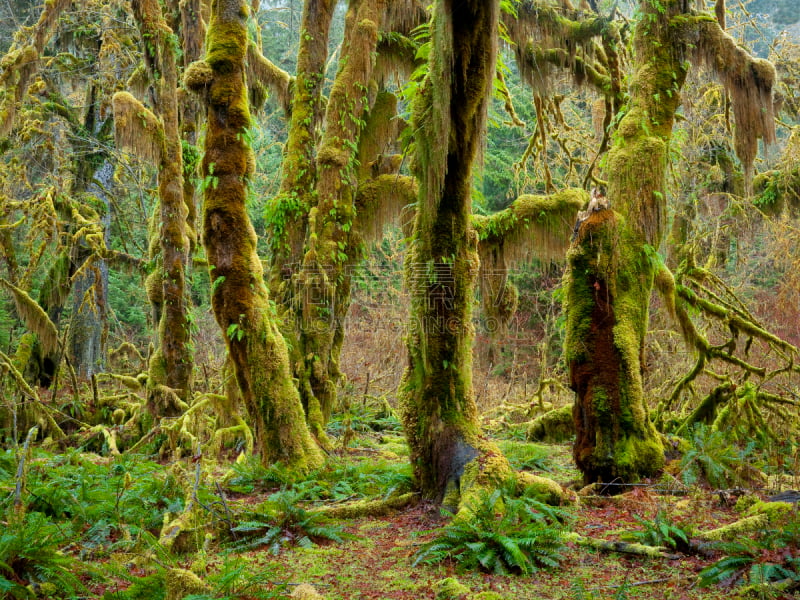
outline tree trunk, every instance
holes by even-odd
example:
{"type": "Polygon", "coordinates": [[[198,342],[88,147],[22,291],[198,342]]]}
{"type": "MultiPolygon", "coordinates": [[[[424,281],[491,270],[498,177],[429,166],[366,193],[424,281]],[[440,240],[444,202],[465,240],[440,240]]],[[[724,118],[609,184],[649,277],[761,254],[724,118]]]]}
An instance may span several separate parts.
{"type": "Polygon", "coordinates": [[[428,74],[414,108],[418,176],[420,188],[414,234],[406,268],[407,283],[412,294],[411,324],[408,338],[409,364],[401,384],[402,415],[417,483],[425,497],[443,502],[450,508],[457,506],[467,488],[478,481],[504,478],[511,474],[507,462],[498,449],[481,435],[471,378],[473,330],[471,321],[474,288],[478,271],[477,236],[470,223],[473,163],[485,129],[486,112],[494,75],[499,11],[497,0],[442,0],[436,3],[431,33],[432,44],[428,74]]]}
{"type": "Polygon", "coordinates": [[[683,12],[684,0],[667,0],[662,11],[648,1],[640,2],[642,15],[635,32],[636,71],[631,86],[630,108],[620,123],[608,161],[608,196],[613,208],[591,213],[581,226],[568,258],[566,358],[569,367],[571,386],[577,395],[573,413],[576,429],[574,457],[586,483],[615,480],[630,481],[656,473],[664,464],[663,447],[649,416],[643,388],[642,361],[654,276],[661,259],[656,255],[666,228],[665,176],[668,157],[668,145],[680,92],[687,70],[685,41],[676,37],[670,20],[683,12]]]}
{"type": "Polygon", "coordinates": [[[372,74],[380,21],[385,0],[351,0],[347,13],[340,65],[328,102],[325,118],[325,129],[316,158],[317,164],[316,206],[309,215],[308,250],[305,254],[300,279],[302,287],[302,312],[298,315],[300,324],[300,341],[305,368],[301,374],[301,390],[311,392],[304,397],[310,425],[318,436],[324,435],[323,427],[329,418],[335,403],[338,372],[338,350],[341,346],[342,327],[350,301],[350,275],[346,269],[356,263],[361,249],[351,239],[355,217],[355,200],[357,184],[357,150],[366,111],[370,108],[367,93],[372,74]]]}
{"type": "Polygon", "coordinates": [[[313,194],[316,184],[316,167],[314,155],[317,141],[317,129],[322,121],[324,104],[322,97],[328,51],[329,30],[336,2],[332,0],[307,0],[304,4],[297,61],[297,75],[295,80],[284,159],[282,163],[283,176],[280,192],[267,210],[271,227],[270,247],[272,258],[269,282],[271,294],[280,306],[290,312],[293,308],[293,277],[301,266],[308,212],[314,204],[313,194]]]}
{"type": "Polygon", "coordinates": [[[276,307],[269,299],[260,260],[256,252],[256,236],[245,207],[248,180],[253,168],[253,157],[247,141],[247,132],[250,122],[244,64],[247,47],[246,21],[249,11],[243,0],[214,0],[208,33],[205,62],[196,63],[189,68],[186,75],[187,86],[204,94],[208,105],[208,118],[202,174],[210,183],[204,190],[203,239],[209,261],[212,286],[212,306],[217,320],[224,334],[244,403],[249,413],[256,444],[264,464],[282,460],[289,468],[305,472],[320,465],[323,457],[307,428],[301,402],[292,380],[286,344],[276,324],[276,307]]]}
{"type": "Polygon", "coordinates": [[[156,101],[155,109],[160,118],[162,136],[158,178],[159,198],[159,214],[153,229],[158,238],[160,257],[157,276],[150,282],[160,290],[151,290],[160,301],[158,325],[158,346],[150,359],[148,387],[148,406],[153,413],[160,416],[177,416],[188,403],[192,380],[193,362],[185,280],[185,274],[189,256],[189,241],[186,227],[188,211],[184,198],[182,149],[179,125],[177,59],[172,30],[168,27],[159,3],[154,0],[135,0],[132,6],[145,47],[145,62],[153,77],[156,101]]]}
{"type": "MultiPolygon", "coordinates": [[[[78,378],[88,379],[94,374],[102,371],[105,363],[105,339],[107,331],[108,265],[106,261],[98,258],[95,262],[95,268],[80,275],[73,284],[73,305],[68,344],[69,355],[78,378]],[[90,288],[94,288],[93,294],[86,295],[90,288]],[[89,299],[93,300],[90,305],[85,302],[89,299]]],[[[112,189],[114,168],[110,162],[104,161],[93,177],[100,185],[93,183],[89,185],[88,192],[104,203],[107,212],[101,219],[104,232],[105,244],[108,248],[110,241],[110,205],[106,191],[112,189]]]]}

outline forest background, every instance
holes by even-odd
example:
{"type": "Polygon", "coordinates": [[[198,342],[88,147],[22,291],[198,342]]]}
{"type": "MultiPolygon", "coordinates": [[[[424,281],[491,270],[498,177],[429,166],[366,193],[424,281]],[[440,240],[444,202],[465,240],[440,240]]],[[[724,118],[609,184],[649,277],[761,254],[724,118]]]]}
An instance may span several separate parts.
{"type": "MultiPolygon", "coordinates": [[[[123,540],[180,553],[170,539],[211,536],[195,523],[204,503],[227,502],[209,481],[238,481],[228,494],[256,487],[266,498],[271,483],[285,486],[293,479],[264,460],[271,439],[268,426],[252,423],[253,405],[236,391],[225,343],[246,337],[250,320],[236,314],[219,328],[211,299],[233,277],[209,277],[210,256],[201,249],[199,209],[187,207],[185,239],[185,288],[176,292],[186,303],[184,348],[192,357],[191,374],[169,366],[168,286],[162,277],[170,263],[159,233],[170,193],[163,175],[169,151],[182,155],[184,195],[211,198],[223,185],[213,163],[201,163],[202,107],[185,91],[172,100],[158,81],[169,80],[158,26],[147,22],[147,2],[134,9],[113,3],[79,4],[10,2],[1,8],[0,49],[3,53],[2,173],[4,290],[0,327],[5,392],[1,423],[7,444],[3,472],[9,489],[6,522],[49,531],[37,514],[70,522],[75,498],[42,498],[46,478],[87,478],[94,462],[62,450],[72,448],[110,458],[122,486],[106,492],[117,501],[147,479],[152,493],[136,531],[112,515],[74,525],[76,532],[41,550],[52,571],[37,572],[5,536],[4,589],[15,596],[56,594],[45,582],[60,581],[76,596],[87,581],[66,580],[59,555],[46,552],[74,544],[109,557],[123,540]],[[180,113],[182,147],[155,149],[159,134],[168,140],[169,106],[180,113]],[[76,472],[43,469],[28,486],[25,455],[37,446],[39,464],[76,466],[76,472]],[[123,458],[143,451],[171,467],[141,473],[123,458]],[[201,485],[200,470],[175,468],[187,454],[218,473],[201,485]],[[165,493],[166,481],[183,481],[182,494],[165,493]],[[31,40],[37,60],[25,60],[31,40]],[[238,471],[224,472],[239,456],[238,471]]],[[[797,387],[792,348],[800,342],[796,193],[798,94],[797,12],[790,1],[728,3],[728,31],[738,42],[777,65],[777,142],[757,155],[752,185],[732,146],[731,98],[700,71],[691,73],[682,92],[684,104],[670,144],[667,189],[673,232],[663,250],[664,260],[675,265],[688,253],[709,279],[694,284],[759,327],[745,342],[729,318],[703,325],[701,333],[733,357],[721,371],[700,367],[659,298],[655,298],[643,358],[643,385],[660,429],[690,439],[676,476],[686,484],[699,478],[685,457],[725,429],[729,463],[711,451],[725,476],[698,469],[710,488],[757,485],[740,465],[757,465],[764,474],[797,476],[797,387]],[[759,360],[747,359],[754,342],[759,360]]],[[[570,188],[587,189],[605,182],[604,150],[611,142],[612,105],[588,85],[575,88],[575,62],[554,63],[570,72],[540,79],[520,69],[509,38],[501,49],[483,154],[470,189],[482,241],[491,240],[503,218],[515,213],[519,226],[499,264],[482,255],[471,382],[484,430],[505,440],[563,441],[570,438],[573,396],[564,346],[566,333],[564,261],[580,203],[566,203],[554,242],[532,242],[537,223],[520,199],[570,188]]],[[[350,309],[339,330],[317,339],[278,319],[293,354],[299,347],[315,349],[290,364],[313,440],[298,445],[323,448],[326,456],[370,455],[357,440],[365,431],[401,431],[397,394],[403,382],[406,326],[412,301],[402,273],[416,193],[405,188],[414,162],[411,136],[394,131],[357,176],[393,174],[392,206],[366,207],[374,221],[358,225],[364,240],[338,242],[341,253],[355,257],[317,266],[271,260],[283,251],[286,183],[293,175],[287,167],[291,121],[288,75],[299,72],[302,2],[263,2],[248,25],[265,65],[251,58],[249,99],[255,118],[245,134],[255,158],[245,205],[276,312],[302,297],[316,309],[344,301],[309,279],[332,268],[350,281],[350,309]],[[308,407],[319,400],[319,417],[308,407]]],[[[320,90],[334,104],[341,55],[348,47],[345,5],[334,9],[320,90]]],[[[407,121],[425,69],[419,64],[385,77],[382,90],[397,93],[397,122],[407,121]]],[[[241,513],[220,522],[230,532],[256,532],[262,546],[286,541],[286,530],[263,516],[241,513]]],[[[170,572],[156,562],[142,567],[141,578],[180,598],[181,591],[164,583],[170,572]]],[[[300,511],[312,498],[290,487],[267,504],[300,511]]],[[[541,449],[503,445],[504,452],[535,468],[541,449]]],[[[172,49],[191,89],[189,53],[202,54],[188,47],[172,49]]],[[[317,476],[316,449],[293,465],[317,476]]],[[[773,563],[787,570],[764,577],[781,582],[796,564],[794,557],[773,563]]],[[[413,489],[410,473],[387,469],[405,491],[413,489]]],[[[415,60],[426,59],[424,27],[416,38],[415,60]]],[[[132,581],[119,571],[112,576],[117,596],[132,581]]],[[[385,494],[395,483],[382,482],[386,490],[337,495],[334,499],[385,494]]],[[[263,583],[263,594],[283,594],[278,577],[263,583]]],[[[110,583],[107,573],[88,586],[100,595],[110,583]]],[[[614,15],[618,7],[600,1],[597,15],[614,15]]],[[[635,17],[633,5],[618,8],[622,23],[635,17]]],[[[559,483],[582,476],[565,466],[559,483]]],[[[196,581],[196,593],[221,594],[196,581]]],[[[196,540],[181,550],[206,552],[196,540]]],[[[739,583],[754,583],[742,569],[739,583]]],[[[194,573],[217,572],[205,565],[194,573]]]]}

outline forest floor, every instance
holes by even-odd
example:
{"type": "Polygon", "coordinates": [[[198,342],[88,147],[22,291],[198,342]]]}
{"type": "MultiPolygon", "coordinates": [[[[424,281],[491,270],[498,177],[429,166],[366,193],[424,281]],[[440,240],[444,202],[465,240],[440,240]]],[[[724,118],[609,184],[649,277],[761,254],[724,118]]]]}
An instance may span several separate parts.
{"type": "MultiPolygon", "coordinates": [[[[560,566],[526,575],[495,575],[491,573],[459,570],[454,563],[445,561],[436,565],[414,564],[419,548],[450,520],[431,504],[419,503],[386,517],[353,519],[347,523],[347,532],[355,537],[342,544],[325,544],[307,549],[295,548],[270,559],[256,552],[248,558],[284,574],[282,579],[293,584],[310,583],[328,600],[407,600],[446,597],[437,595],[437,584],[446,578],[455,578],[470,590],[470,594],[451,597],[469,599],[482,592],[494,592],[504,599],[583,599],[638,598],[655,600],[736,597],[733,577],[723,586],[703,587],[698,586],[698,572],[724,556],[713,551],[705,557],[674,552],[669,558],[653,558],[597,551],[567,542],[560,566]]],[[[642,485],[625,495],[585,498],[574,513],[570,529],[584,536],[616,541],[625,533],[642,530],[641,520],[653,521],[660,511],[688,530],[711,530],[742,518],[731,503],[724,502],[710,489],[697,485],[686,495],[659,494],[642,485]]],[[[547,445],[505,441],[500,444],[511,459],[534,456],[546,470],[531,470],[536,474],[551,477],[567,486],[580,476],[572,464],[570,444],[547,445]]],[[[352,450],[350,460],[359,460],[359,450],[352,450]]]]}
{"type": "MultiPolygon", "coordinates": [[[[414,502],[385,516],[323,521],[314,518],[314,509],[407,492],[412,488],[408,451],[396,420],[385,416],[370,422],[386,428],[376,432],[354,417],[332,424],[332,433],[350,442],[331,454],[328,464],[303,482],[283,482],[280,468],[263,468],[253,460],[234,466],[196,457],[173,461],[153,461],[141,456],[103,456],[79,448],[56,453],[34,450],[25,466],[27,482],[17,493],[19,451],[0,453],[0,598],[101,598],[105,600],[197,600],[286,598],[302,584],[311,584],[324,600],[398,600],[458,598],[462,600],[564,599],[608,599],[793,598],[792,593],[765,591],[743,593],[759,565],[773,569],[757,571],[773,580],[800,579],[800,529],[796,504],[781,526],[792,532],[789,545],[763,542],[764,530],[736,538],[733,543],[755,541],[742,547],[728,573],[704,588],[699,583],[699,573],[731,553],[711,548],[703,554],[680,552],[670,548],[657,558],[591,549],[568,540],[563,545],[558,565],[529,573],[502,575],[462,568],[449,558],[435,564],[415,563],[420,550],[446,528],[451,519],[430,503],[414,502]],[[168,550],[157,539],[194,503],[193,524],[181,523],[187,533],[168,550]],[[170,593],[169,574],[176,569],[192,570],[204,584],[199,588],[170,593]],[[464,586],[459,594],[444,594],[441,581],[453,577],[464,586]],[[25,517],[15,516],[14,497],[21,498],[25,517]]],[[[619,541],[665,527],[673,539],[675,528],[690,536],[741,520],[744,506],[766,498],[775,489],[740,489],[735,493],[752,501],[739,502],[698,481],[686,487],[670,474],[617,496],[583,495],[577,504],[563,508],[565,529],[588,538],[619,541]]],[[[580,475],[572,463],[570,444],[541,444],[500,438],[497,443],[515,468],[552,478],[566,488],[577,489],[580,475]]],[[[785,468],[782,488],[798,487],[797,474],[785,468]]]]}
{"type": "MultiPolygon", "coordinates": [[[[238,448],[229,448],[225,457],[158,458],[127,454],[112,457],[98,434],[79,447],[45,450],[32,446],[26,455],[21,446],[0,451],[0,598],[95,598],[107,600],[201,600],[285,598],[310,583],[325,600],[422,600],[610,599],[795,598],[791,593],[744,590],[758,576],[800,584],[800,523],[796,503],[783,521],[731,540],[737,548],[703,547],[701,553],[667,548],[659,558],[597,550],[565,540],[557,565],[522,573],[503,575],[463,568],[450,558],[431,565],[416,558],[452,521],[433,504],[418,501],[384,516],[320,520],[315,510],[411,492],[412,486],[408,449],[396,418],[385,405],[366,412],[356,406],[332,421],[329,432],[338,445],[324,467],[303,481],[288,481],[279,466],[264,468],[255,460],[233,462],[238,448]],[[177,592],[169,577],[179,569],[191,570],[202,584],[177,592]],[[734,559],[710,585],[700,586],[700,573],[727,556],[734,559]],[[450,577],[461,583],[460,594],[444,594],[441,582],[450,577]],[[177,522],[182,533],[165,547],[165,533],[177,522]]],[[[743,519],[748,506],[782,489],[800,487],[796,461],[771,470],[783,474],[727,496],[699,479],[687,486],[676,459],[658,481],[644,482],[617,496],[577,495],[575,504],[562,508],[563,530],[596,540],[645,542],[648,530],[657,538],[676,540],[682,533],[696,543],[696,535],[743,519]]],[[[514,468],[551,478],[569,490],[579,490],[580,474],[573,465],[570,443],[542,444],[523,441],[521,432],[505,431],[514,438],[495,440],[514,468]]],[[[167,439],[153,439],[152,452],[167,439]]]]}

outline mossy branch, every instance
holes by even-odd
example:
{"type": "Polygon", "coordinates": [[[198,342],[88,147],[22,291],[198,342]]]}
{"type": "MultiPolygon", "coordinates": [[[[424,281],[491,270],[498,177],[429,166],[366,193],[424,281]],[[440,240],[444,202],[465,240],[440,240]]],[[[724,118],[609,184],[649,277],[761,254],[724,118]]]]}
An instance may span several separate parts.
{"type": "Polygon", "coordinates": [[[62,11],[70,5],[71,0],[56,0],[51,2],[45,2],[40,18],[33,27],[22,27],[15,35],[14,43],[9,51],[0,62],[0,140],[11,132],[18,109],[39,66],[39,59],[44,49],[54,32],[57,21],[62,11]]]}
{"type": "Polygon", "coordinates": [[[592,548],[596,550],[637,555],[652,558],[659,558],[676,559],[681,557],[677,555],[668,552],[662,547],[648,546],[643,544],[622,542],[623,541],[611,541],[583,536],[574,532],[568,532],[564,534],[564,541],[592,548]]]}
{"type": "Polygon", "coordinates": [[[29,330],[37,335],[44,354],[49,354],[58,348],[58,331],[56,326],[44,310],[28,293],[14,285],[5,279],[0,277],[0,284],[12,294],[18,314],[29,330]]]}
{"type": "Polygon", "coordinates": [[[588,82],[604,95],[611,96],[617,88],[610,79],[618,74],[614,64],[609,64],[609,57],[597,40],[620,38],[617,27],[610,17],[592,16],[588,18],[585,14],[574,10],[561,10],[551,4],[535,0],[528,0],[518,5],[516,17],[506,16],[505,22],[510,38],[516,45],[516,53],[521,75],[534,89],[545,94],[549,92],[550,66],[569,70],[577,84],[588,82]]]}
{"type": "Polygon", "coordinates": [[[396,510],[402,509],[410,505],[417,499],[418,495],[414,493],[408,493],[397,496],[393,496],[386,499],[370,500],[361,501],[338,505],[330,505],[315,509],[311,512],[330,518],[339,519],[349,519],[363,517],[375,517],[384,516],[396,510]]]}
{"type": "Polygon", "coordinates": [[[36,415],[41,425],[47,424],[46,428],[53,439],[64,439],[66,436],[53,417],[51,408],[50,408],[42,402],[36,390],[29,385],[20,371],[14,366],[14,362],[4,353],[0,350],[0,369],[4,370],[9,373],[14,383],[20,392],[29,399],[33,401],[41,409],[41,413],[36,415]]]}
{"type": "Polygon", "coordinates": [[[384,227],[391,223],[397,223],[406,208],[414,204],[418,192],[416,180],[412,177],[392,174],[384,174],[360,183],[355,200],[355,204],[357,208],[355,226],[365,242],[377,241],[382,235],[384,227]]]}
{"type": "Polygon", "coordinates": [[[739,46],[733,37],[726,33],[720,23],[710,14],[701,14],[693,17],[681,16],[673,20],[675,25],[693,28],[697,35],[696,58],[714,72],[719,78],[731,97],[736,125],[734,144],[737,155],[742,162],[748,187],[752,178],[754,160],[758,150],[758,140],[762,138],[765,144],[775,143],[775,117],[773,103],[773,90],[776,79],[776,70],[770,61],[751,56],[746,50],[739,46]]]}
{"type": "Polygon", "coordinates": [[[251,90],[250,97],[256,102],[252,102],[252,109],[257,111],[267,95],[260,91],[254,92],[254,88],[262,88],[270,90],[276,99],[279,105],[288,117],[291,109],[292,88],[294,84],[294,78],[263,56],[255,43],[251,40],[248,45],[247,54],[247,80],[251,90]]]}
{"type": "MultiPolygon", "coordinates": [[[[679,276],[687,285],[679,285],[667,267],[662,264],[655,278],[655,284],[668,310],[677,322],[686,342],[697,351],[697,358],[693,367],[677,384],[668,398],[659,403],[655,413],[655,422],[662,424],[666,413],[670,411],[681,395],[702,373],[720,380],[720,384],[711,391],[682,423],[678,433],[684,432],[688,427],[697,422],[711,423],[722,407],[727,405],[737,393],[737,385],[728,377],[717,377],[707,369],[712,360],[719,360],[735,367],[744,373],[744,378],[754,375],[764,383],[783,373],[800,371],[794,362],[799,350],[770,332],[756,321],[732,290],[709,271],[692,267],[679,272],[679,276]],[[784,364],[771,371],[736,355],[737,350],[747,357],[754,339],[765,343],[784,364]],[[723,325],[729,337],[715,346],[699,331],[689,313],[690,309],[697,311],[705,318],[723,325]],[[742,350],[737,349],[737,340],[742,333],[749,337],[742,350]],[[721,287],[721,293],[716,293],[710,286],[721,287]]],[[[759,406],[768,406],[777,413],[776,405],[794,405],[793,401],[772,393],[756,390],[750,412],[760,419],[760,409],[753,404],[758,401],[759,406]]]]}
{"type": "Polygon", "coordinates": [[[569,245],[572,228],[576,214],[589,199],[588,192],[580,189],[567,189],[548,196],[526,195],[520,196],[507,209],[486,217],[477,215],[472,220],[479,239],[479,249],[482,260],[490,250],[501,250],[507,267],[531,256],[544,260],[562,260],[569,245]]]}
{"type": "Polygon", "coordinates": [[[128,92],[117,92],[112,99],[114,115],[115,139],[118,147],[131,150],[139,159],[157,164],[161,163],[164,150],[164,131],[160,120],[138,100],[128,92]]]}

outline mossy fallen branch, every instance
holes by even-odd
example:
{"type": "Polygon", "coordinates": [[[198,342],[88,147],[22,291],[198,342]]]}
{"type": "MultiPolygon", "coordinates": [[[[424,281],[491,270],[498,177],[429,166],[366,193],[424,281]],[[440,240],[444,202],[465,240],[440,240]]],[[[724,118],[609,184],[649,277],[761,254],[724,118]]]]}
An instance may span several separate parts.
{"type": "Polygon", "coordinates": [[[575,532],[568,532],[564,534],[564,540],[568,542],[602,551],[637,555],[652,558],[659,558],[676,559],[681,557],[677,555],[667,552],[666,548],[660,547],[648,546],[643,544],[604,540],[600,539],[583,536],[575,532]]]}
{"type": "Polygon", "coordinates": [[[756,514],[758,515],[749,516],[724,526],[710,530],[697,532],[696,537],[702,540],[709,541],[731,540],[736,538],[743,534],[753,532],[762,529],[768,525],[770,520],[767,514],[756,514]]]}
{"type": "Polygon", "coordinates": [[[366,500],[339,505],[331,505],[312,510],[311,512],[316,513],[328,518],[343,519],[350,519],[364,517],[375,517],[384,516],[394,511],[409,507],[419,496],[414,493],[408,493],[397,496],[393,496],[385,499],[373,500],[366,500]]]}
{"type": "Polygon", "coordinates": [[[527,430],[527,441],[541,441],[558,443],[569,439],[575,434],[575,430],[573,418],[573,406],[568,404],[559,408],[553,409],[538,417],[531,422],[527,430]]]}

